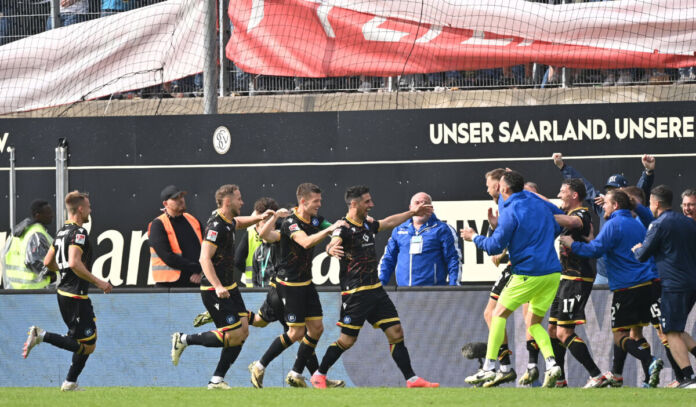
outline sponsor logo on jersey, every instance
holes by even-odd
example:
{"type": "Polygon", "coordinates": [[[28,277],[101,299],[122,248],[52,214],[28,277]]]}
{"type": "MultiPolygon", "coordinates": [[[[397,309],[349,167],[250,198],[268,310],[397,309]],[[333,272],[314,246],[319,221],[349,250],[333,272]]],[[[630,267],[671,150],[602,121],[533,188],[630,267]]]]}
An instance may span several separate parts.
{"type": "Polygon", "coordinates": [[[217,238],[218,232],[213,230],[209,230],[207,234],[206,239],[211,241],[214,242],[215,242],[217,238]]]}
{"type": "Polygon", "coordinates": [[[78,244],[84,244],[86,239],[86,236],[83,234],[76,234],[75,239],[75,243],[78,244]]]}

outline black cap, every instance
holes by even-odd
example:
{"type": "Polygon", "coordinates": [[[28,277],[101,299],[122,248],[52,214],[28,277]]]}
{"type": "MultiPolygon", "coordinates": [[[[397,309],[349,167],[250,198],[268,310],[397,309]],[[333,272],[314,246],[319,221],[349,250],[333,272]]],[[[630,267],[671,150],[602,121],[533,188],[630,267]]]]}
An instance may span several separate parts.
{"type": "Polygon", "coordinates": [[[179,189],[174,185],[167,185],[161,192],[160,197],[162,201],[165,201],[169,199],[176,198],[181,194],[186,194],[186,191],[183,191],[179,189]]]}

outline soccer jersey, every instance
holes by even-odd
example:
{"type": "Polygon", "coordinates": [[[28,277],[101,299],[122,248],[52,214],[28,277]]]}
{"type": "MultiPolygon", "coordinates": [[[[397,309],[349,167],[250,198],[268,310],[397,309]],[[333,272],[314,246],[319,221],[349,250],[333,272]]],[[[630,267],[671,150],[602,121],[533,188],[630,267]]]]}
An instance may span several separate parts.
{"type": "Polygon", "coordinates": [[[89,283],[88,281],[81,278],[69,267],[69,247],[74,246],[80,249],[82,263],[89,269],[92,259],[92,252],[86,229],[72,222],[67,222],[58,232],[54,241],[53,246],[55,250],[55,259],[61,274],[61,281],[57,288],[60,295],[76,298],[86,299],[89,283]]]}
{"type": "MultiPolygon", "coordinates": [[[[214,269],[217,276],[223,286],[228,287],[234,285],[233,271],[234,267],[234,242],[236,226],[236,220],[226,218],[217,210],[210,218],[207,223],[203,241],[215,246],[216,250],[212,258],[214,269]]],[[[201,280],[201,289],[207,289],[213,286],[210,282],[204,275],[201,280]]]]}
{"type": "MultiPolygon", "coordinates": [[[[590,282],[594,281],[596,273],[591,263],[590,259],[578,256],[562,245],[560,245],[560,258],[562,266],[562,275],[575,278],[581,281],[586,281],[590,282]]],[[[588,208],[580,207],[566,213],[571,216],[577,216],[582,222],[582,227],[570,230],[566,228],[562,230],[561,234],[565,236],[570,236],[576,241],[583,241],[591,234],[591,216],[588,208]]]]}
{"type": "Polygon", "coordinates": [[[360,223],[346,217],[347,225],[336,229],[331,236],[340,238],[345,255],[341,260],[341,270],[339,276],[340,283],[342,291],[353,291],[361,288],[365,289],[374,288],[381,285],[377,268],[378,264],[375,245],[375,235],[379,228],[379,221],[370,222],[366,220],[360,223]]]}
{"type": "Polygon", "coordinates": [[[304,219],[298,215],[294,210],[293,214],[287,217],[282,223],[280,229],[280,233],[278,265],[277,280],[287,283],[309,283],[312,279],[311,267],[312,263],[314,248],[304,248],[293,240],[291,236],[295,233],[302,231],[309,236],[318,232],[328,226],[322,217],[313,217],[310,219],[304,219]]]}

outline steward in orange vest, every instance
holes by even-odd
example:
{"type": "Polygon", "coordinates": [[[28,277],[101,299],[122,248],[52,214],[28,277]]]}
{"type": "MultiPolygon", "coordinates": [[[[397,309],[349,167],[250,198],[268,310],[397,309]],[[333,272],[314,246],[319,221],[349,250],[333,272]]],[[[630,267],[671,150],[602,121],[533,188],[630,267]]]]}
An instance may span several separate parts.
{"type": "Polygon", "coordinates": [[[161,193],[164,209],[164,213],[153,220],[148,226],[148,233],[150,248],[152,275],[157,286],[177,287],[198,286],[200,282],[202,270],[199,261],[202,236],[200,222],[193,216],[185,212],[186,208],[185,197],[186,191],[180,191],[175,185],[169,185],[163,189],[161,193]]]}

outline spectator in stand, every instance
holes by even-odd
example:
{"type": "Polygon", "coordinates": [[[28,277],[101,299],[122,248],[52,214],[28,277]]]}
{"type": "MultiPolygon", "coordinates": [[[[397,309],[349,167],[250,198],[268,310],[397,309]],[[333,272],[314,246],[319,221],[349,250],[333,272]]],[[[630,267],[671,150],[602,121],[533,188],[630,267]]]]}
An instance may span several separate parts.
{"type": "MultiPolygon", "coordinates": [[[[89,0],[60,0],[60,26],[62,27],[83,22],[88,20],[89,6],[89,0]]],[[[47,29],[52,29],[51,17],[49,16],[46,23],[47,29]]]]}
{"type": "Polygon", "coordinates": [[[682,199],[682,203],[681,205],[684,215],[692,219],[696,220],[696,189],[690,189],[685,190],[681,195],[682,199]]]}
{"type": "Polygon", "coordinates": [[[131,0],[102,0],[101,5],[101,17],[104,17],[133,9],[135,5],[135,1],[131,0]]]}

